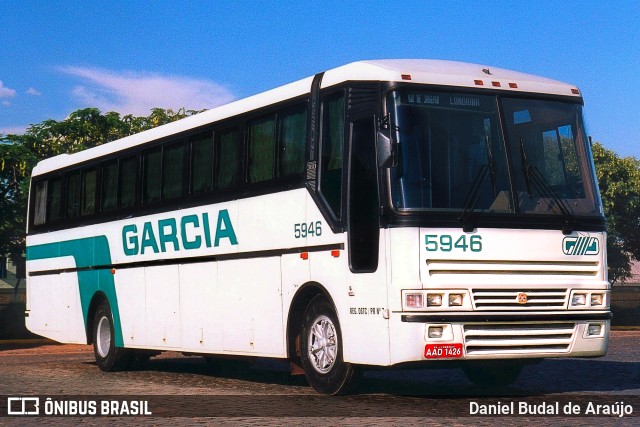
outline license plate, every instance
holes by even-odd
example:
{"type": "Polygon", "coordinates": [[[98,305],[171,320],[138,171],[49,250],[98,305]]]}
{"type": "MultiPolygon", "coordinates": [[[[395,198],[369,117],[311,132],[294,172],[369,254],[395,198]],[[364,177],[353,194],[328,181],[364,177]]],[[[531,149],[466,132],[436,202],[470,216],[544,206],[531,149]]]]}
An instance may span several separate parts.
{"type": "Polygon", "coordinates": [[[428,359],[445,358],[461,358],[463,354],[462,343],[455,343],[453,344],[428,344],[425,346],[424,357],[428,359]]]}

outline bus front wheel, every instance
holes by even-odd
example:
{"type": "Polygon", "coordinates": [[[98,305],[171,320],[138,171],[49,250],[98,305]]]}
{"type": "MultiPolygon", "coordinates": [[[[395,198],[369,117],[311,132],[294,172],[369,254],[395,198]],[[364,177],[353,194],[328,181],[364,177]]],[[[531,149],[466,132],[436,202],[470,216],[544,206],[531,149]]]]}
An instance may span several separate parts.
{"type": "Polygon", "coordinates": [[[115,347],[115,333],[112,316],[109,304],[105,299],[100,305],[96,311],[93,326],[93,337],[94,353],[97,365],[103,371],[107,372],[125,369],[129,363],[131,358],[131,354],[126,348],[115,347]]]}
{"type": "Polygon", "coordinates": [[[321,295],[317,295],[309,304],[303,316],[301,339],[302,348],[301,355],[301,363],[307,379],[311,386],[317,391],[324,394],[337,395],[346,393],[353,383],[355,367],[351,364],[343,362],[342,338],[339,323],[335,311],[330,303],[321,295]]]}

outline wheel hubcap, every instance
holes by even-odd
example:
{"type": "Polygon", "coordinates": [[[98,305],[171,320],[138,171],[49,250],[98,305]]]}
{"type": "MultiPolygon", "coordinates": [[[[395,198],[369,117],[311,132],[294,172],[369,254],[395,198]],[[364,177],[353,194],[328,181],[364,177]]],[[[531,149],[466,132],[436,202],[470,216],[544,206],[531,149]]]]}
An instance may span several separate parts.
{"type": "Polygon", "coordinates": [[[97,348],[98,352],[101,357],[106,358],[109,352],[111,341],[111,330],[108,318],[103,316],[98,323],[96,340],[97,348]]]}
{"type": "Polygon", "coordinates": [[[315,370],[323,374],[328,373],[333,367],[336,361],[338,346],[338,340],[335,326],[331,320],[325,315],[320,315],[313,323],[308,339],[308,354],[313,366],[315,370]]]}

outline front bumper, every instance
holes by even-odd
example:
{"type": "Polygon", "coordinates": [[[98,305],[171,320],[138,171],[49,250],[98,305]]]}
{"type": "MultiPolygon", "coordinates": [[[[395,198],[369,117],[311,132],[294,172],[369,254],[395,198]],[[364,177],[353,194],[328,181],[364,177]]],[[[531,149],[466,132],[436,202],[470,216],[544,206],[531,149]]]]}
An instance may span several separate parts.
{"type": "Polygon", "coordinates": [[[394,313],[391,318],[392,338],[392,364],[431,360],[425,354],[425,346],[457,344],[462,346],[462,351],[457,360],[545,358],[552,357],[598,357],[606,355],[611,317],[610,311],[593,312],[519,313],[491,312],[469,313],[394,313]],[[430,328],[443,330],[440,337],[429,337],[430,328]]]}

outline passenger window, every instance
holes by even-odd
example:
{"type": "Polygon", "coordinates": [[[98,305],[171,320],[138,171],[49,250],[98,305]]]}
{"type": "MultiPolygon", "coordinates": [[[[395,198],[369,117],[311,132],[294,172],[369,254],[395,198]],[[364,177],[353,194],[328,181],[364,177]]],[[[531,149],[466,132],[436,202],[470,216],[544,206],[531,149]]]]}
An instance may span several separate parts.
{"type": "Polygon", "coordinates": [[[198,135],[191,138],[191,190],[193,194],[198,194],[210,191],[213,186],[213,136],[211,132],[198,135]]]}
{"type": "Polygon", "coordinates": [[[59,221],[61,219],[62,209],[62,179],[60,178],[49,179],[48,185],[47,198],[47,209],[48,217],[47,222],[52,223],[59,221]]]}
{"type": "Polygon", "coordinates": [[[274,117],[269,117],[252,122],[249,126],[249,182],[259,182],[274,179],[275,141],[274,133],[275,129],[275,121],[274,117]]]}
{"type": "Polygon", "coordinates": [[[143,203],[146,204],[152,203],[160,200],[161,190],[161,164],[161,148],[160,147],[148,151],[143,154],[143,203]]]}
{"type": "Polygon", "coordinates": [[[102,170],[102,197],[101,202],[102,212],[107,212],[116,209],[117,205],[118,179],[118,162],[115,160],[103,165],[102,170]]]}
{"type": "Polygon", "coordinates": [[[163,166],[162,170],[163,178],[163,187],[162,196],[163,200],[168,200],[178,198],[182,195],[183,184],[184,154],[184,147],[182,143],[178,143],[164,148],[163,159],[163,166]]]}
{"type": "Polygon", "coordinates": [[[241,181],[242,165],[242,144],[240,131],[236,129],[216,133],[215,158],[215,184],[216,188],[221,189],[231,188],[239,185],[241,181]]]}
{"type": "Polygon", "coordinates": [[[132,207],[135,205],[138,162],[138,156],[134,156],[126,158],[120,160],[119,189],[119,207],[132,207]]]}
{"type": "Polygon", "coordinates": [[[35,197],[34,204],[35,202],[34,221],[34,225],[40,225],[46,222],[47,191],[48,185],[48,181],[40,181],[35,184],[35,197]]]}
{"type": "Polygon", "coordinates": [[[96,178],[97,174],[95,169],[89,169],[82,172],[82,196],[81,215],[83,216],[90,215],[95,213],[96,187],[96,178]]]}
{"type": "Polygon", "coordinates": [[[323,114],[320,168],[320,191],[338,219],[341,217],[341,195],[344,140],[344,96],[341,92],[326,99],[323,104],[323,114]]]}
{"type": "Polygon", "coordinates": [[[78,170],[67,175],[66,194],[66,218],[71,219],[76,218],[80,216],[81,198],[81,175],[78,170]]]}
{"type": "Polygon", "coordinates": [[[306,135],[307,114],[306,107],[279,115],[278,126],[278,143],[279,171],[278,176],[285,176],[304,172],[305,164],[304,166],[306,135]]]}

